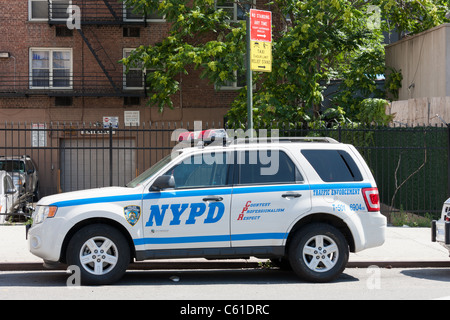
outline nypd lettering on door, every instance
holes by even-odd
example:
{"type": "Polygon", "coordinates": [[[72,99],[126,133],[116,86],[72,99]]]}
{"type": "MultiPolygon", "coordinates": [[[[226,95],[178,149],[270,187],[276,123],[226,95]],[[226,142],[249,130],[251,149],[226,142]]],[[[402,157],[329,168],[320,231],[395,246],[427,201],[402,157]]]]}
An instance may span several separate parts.
{"type": "Polygon", "coordinates": [[[170,220],[169,225],[179,225],[183,223],[187,225],[190,225],[198,223],[202,223],[207,224],[216,223],[222,219],[225,211],[225,205],[221,202],[211,202],[207,204],[203,202],[197,203],[179,203],[173,204],[151,205],[149,218],[145,225],[147,227],[158,226],[162,226],[164,222],[170,220]]]}

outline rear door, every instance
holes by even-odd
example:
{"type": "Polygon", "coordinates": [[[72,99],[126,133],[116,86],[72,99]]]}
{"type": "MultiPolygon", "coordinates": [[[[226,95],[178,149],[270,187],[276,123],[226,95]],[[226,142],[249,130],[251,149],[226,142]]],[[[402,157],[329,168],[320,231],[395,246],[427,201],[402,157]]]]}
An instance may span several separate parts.
{"type": "Polygon", "coordinates": [[[276,246],[282,246],[287,236],[286,232],[291,222],[311,209],[310,187],[305,181],[304,176],[291,158],[289,154],[282,150],[273,149],[269,151],[265,150],[259,151],[238,151],[237,170],[235,177],[237,181],[233,189],[233,194],[231,216],[231,247],[276,246]]]}

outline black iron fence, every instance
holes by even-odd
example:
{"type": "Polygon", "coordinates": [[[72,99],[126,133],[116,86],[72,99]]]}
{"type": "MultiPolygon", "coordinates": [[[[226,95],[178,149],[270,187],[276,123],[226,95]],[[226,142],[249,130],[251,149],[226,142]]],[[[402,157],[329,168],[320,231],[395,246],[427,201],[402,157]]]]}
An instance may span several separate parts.
{"type": "MultiPolygon", "coordinates": [[[[194,130],[194,123],[167,123],[157,122],[131,126],[105,127],[101,122],[92,124],[66,123],[0,123],[0,156],[10,157],[24,155],[30,156],[37,165],[39,172],[40,194],[47,195],[76,190],[115,185],[122,186],[144,171],[170,152],[176,144],[174,130],[181,129],[194,130]]],[[[408,212],[438,216],[443,203],[449,195],[450,188],[449,167],[449,140],[450,130],[446,127],[367,127],[306,130],[302,128],[279,126],[279,136],[328,136],[345,143],[353,144],[361,153],[366,160],[377,182],[384,211],[401,210],[408,212]]],[[[219,123],[203,123],[203,129],[224,127],[219,123]]]]}

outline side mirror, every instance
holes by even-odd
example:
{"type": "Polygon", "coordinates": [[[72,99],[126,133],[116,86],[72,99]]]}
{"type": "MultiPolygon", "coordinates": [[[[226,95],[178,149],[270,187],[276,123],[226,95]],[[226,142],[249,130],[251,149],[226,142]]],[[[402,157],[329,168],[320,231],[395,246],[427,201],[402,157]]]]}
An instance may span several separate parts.
{"type": "Polygon", "coordinates": [[[173,176],[171,175],[161,175],[163,176],[159,176],[154,182],[150,188],[150,191],[159,191],[163,189],[172,188],[176,187],[175,186],[175,181],[173,176]]]}

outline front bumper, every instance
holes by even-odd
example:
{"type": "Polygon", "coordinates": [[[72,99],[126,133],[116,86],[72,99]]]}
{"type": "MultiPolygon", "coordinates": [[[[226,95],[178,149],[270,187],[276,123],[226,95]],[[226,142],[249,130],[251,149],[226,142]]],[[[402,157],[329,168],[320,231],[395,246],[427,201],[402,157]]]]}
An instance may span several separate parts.
{"type": "Polygon", "coordinates": [[[444,246],[445,247],[450,250],[450,222],[448,221],[439,220],[439,221],[434,220],[432,221],[431,230],[431,238],[432,242],[437,242],[444,246]]]}
{"type": "Polygon", "coordinates": [[[46,219],[44,223],[37,224],[27,228],[27,236],[29,249],[32,254],[50,262],[58,262],[60,258],[61,250],[64,237],[64,230],[62,230],[61,219],[53,218],[49,219],[46,219]],[[58,229],[58,233],[54,231],[58,229]]]}

